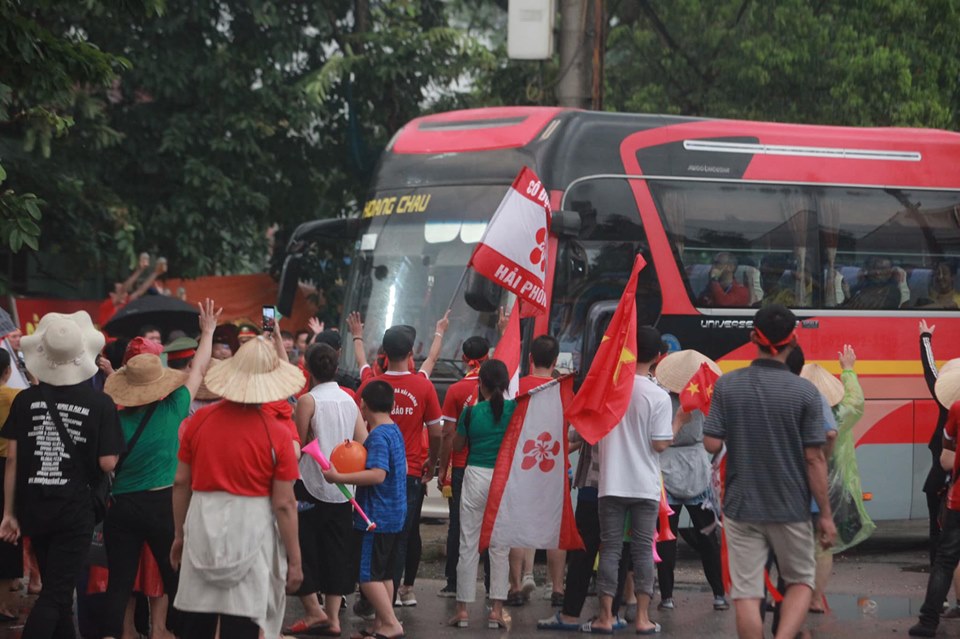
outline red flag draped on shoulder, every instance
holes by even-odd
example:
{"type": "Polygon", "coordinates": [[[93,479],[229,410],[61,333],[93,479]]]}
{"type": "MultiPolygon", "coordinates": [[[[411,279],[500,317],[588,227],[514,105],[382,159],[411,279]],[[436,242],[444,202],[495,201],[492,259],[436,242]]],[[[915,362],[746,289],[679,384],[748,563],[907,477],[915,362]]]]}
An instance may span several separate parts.
{"type": "Polygon", "coordinates": [[[625,413],[630,400],[636,368],[636,335],[637,331],[636,294],[638,273],[647,265],[642,255],[637,255],[628,281],[617,307],[581,387],[566,411],[566,418],[589,444],[595,444],[615,427],[625,413]]]}
{"type": "Polygon", "coordinates": [[[684,388],[679,397],[681,407],[684,412],[691,412],[698,409],[704,414],[708,414],[716,381],[720,376],[710,368],[708,363],[703,362],[684,388]]]}
{"type": "Polygon", "coordinates": [[[549,195],[545,187],[532,170],[524,166],[498,207],[468,263],[479,273],[496,284],[513,292],[530,308],[541,314],[547,310],[547,298],[544,286],[547,259],[548,233],[550,217],[549,195]]]}
{"type": "Polygon", "coordinates": [[[508,392],[508,398],[514,398],[517,394],[519,387],[519,375],[521,355],[521,334],[520,330],[521,304],[518,298],[509,317],[507,327],[496,346],[493,358],[504,362],[510,375],[510,384],[508,392]]]}
{"type": "Polygon", "coordinates": [[[481,550],[491,546],[574,550],[585,548],[577,529],[567,480],[568,450],[562,399],[572,392],[572,376],[567,376],[538,387],[520,397],[503,439],[495,466],[483,521],[479,546],[481,550]]]}

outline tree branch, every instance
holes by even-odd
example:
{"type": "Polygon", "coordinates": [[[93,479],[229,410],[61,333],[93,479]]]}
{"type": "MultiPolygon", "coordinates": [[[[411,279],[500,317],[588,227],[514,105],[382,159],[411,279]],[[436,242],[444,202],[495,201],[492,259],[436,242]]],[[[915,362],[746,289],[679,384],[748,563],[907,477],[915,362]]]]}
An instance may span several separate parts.
{"type": "Polygon", "coordinates": [[[709,83],[710,79],[696,63],[694,59],[690,56],[670,34],[665,26],[656,13],[650,5],[648,0],[641,0],[640,3],[641,8],[664,43],[684,60],[703,81],[709,83]]]}

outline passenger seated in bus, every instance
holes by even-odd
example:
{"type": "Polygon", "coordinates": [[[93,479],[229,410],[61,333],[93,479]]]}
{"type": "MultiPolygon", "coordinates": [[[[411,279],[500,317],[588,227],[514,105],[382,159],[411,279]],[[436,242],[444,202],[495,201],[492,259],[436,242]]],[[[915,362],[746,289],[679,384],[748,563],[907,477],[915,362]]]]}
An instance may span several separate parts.
{"type": "Polygon", "coordinates": [[[894,269],[892,262],[888,257],[872,257],[868,261],[860,276],[859,281],[851,290],[851,297],[845,307],[853,309],[896,309],[909,299],[909,289],[906,285],[906,273],[901,269],[894,269]],[[906,288],[906,296],[903,295],[902,288],[906,288]]]}
{"type": "Polygon", "coordinates": [[[703,306],[724,307],[749,307],[750,291],[742,284],[736,281],[734,276],[737,268],[737,259],[728,252],[720,252],[715,257],[709,274],[710,280],[698,299],[699,304],[703,306]]]}
{"type": "Polygon", "coordinates": [[[785,304],[782,300],[789,291],[783,285],[784,275],[789,267],[791,260],[785,255],[778,252],[765,256],[761,262],[760,271],[763,294],[761,305],[778,304],[785,304]]]}
{"type": "Polygon", "coordinates": [[[917,300],[916,307],[925,308],[960,309],[960,294],[955,287],[955,276],[951,264],[946,261],[938,261],[930,273],[929,296],[925,296],[917,300]]]}

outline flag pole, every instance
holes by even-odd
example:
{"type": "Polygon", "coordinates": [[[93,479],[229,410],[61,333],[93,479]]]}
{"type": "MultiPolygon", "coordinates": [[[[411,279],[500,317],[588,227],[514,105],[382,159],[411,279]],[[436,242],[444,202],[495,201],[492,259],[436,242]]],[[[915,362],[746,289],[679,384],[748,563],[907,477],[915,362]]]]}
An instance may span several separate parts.
{"type": "Polygon", "coordinates": [[[448,313],[452,308],[463,285],[470,267],[469,262],[460,277],[457,285],[454,290],[449,303],[446,309],[448,313]]]}

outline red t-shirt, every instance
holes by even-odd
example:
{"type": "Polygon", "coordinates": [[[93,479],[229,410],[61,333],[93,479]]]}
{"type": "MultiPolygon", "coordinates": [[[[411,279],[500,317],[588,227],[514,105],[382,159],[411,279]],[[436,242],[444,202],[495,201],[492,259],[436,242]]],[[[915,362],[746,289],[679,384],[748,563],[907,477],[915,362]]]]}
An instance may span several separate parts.
{"type": "Polygon", "coordinates": [[[433,385],[424,375],[417,373],[397,373],[388,372],[369,379],[358,388],[357,397],[361,397],[365,386],[373,379],[384,381],[394,388],[394,406],[392,415],[404,438],[408,476],[421,476],[423,465],[421,458],[423,447],[422,439],[424,427],[439,423],[443,418],[437,394],[433,385]]]}
{"type": "MultiPolygon", "coordinates": [[[[948,496],[947,507],[951,510],[960,511],[960,450],[955,457],[953,469],[953,481],[949,490],[948,496]]],[[[950,440],[956,441],[960,427],[960,399],[953,404],[949,410],[948,419],[945,426],[944,433],[945,437],[950,440]]]]}
{"type": "MultiPolygon", "coordinates": [[[[475,404],[478,391],[478,378],[475,374],[466,377],[453,384],[448,388],[443,405],[443,413],[444,419],[457,422],[465,406],[475,404]]],[[[452,468],[465,468],[468,452],[465,447],[462,451],[452,451],[452,468]]]]}
{"type": "Polygon", "coordinates": [[[290,444],[290,428],[277,416],[276,407],[263,410],[258,406],[222,401],[200,409],[185,421],[178,459],[192,467],[192,490],[206,492],[222,491],[241,496],[270,496],[274,479],[292,481],[299,477],[299,471],[293,448],[290,444]],[[272,450],[276,452],[276,464],[273,459],[272,450]]]}

